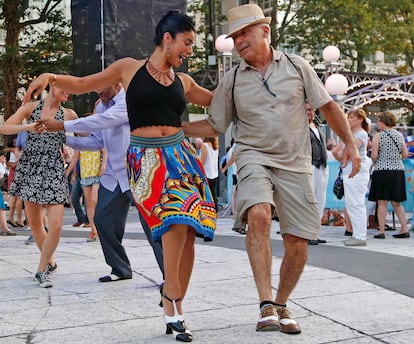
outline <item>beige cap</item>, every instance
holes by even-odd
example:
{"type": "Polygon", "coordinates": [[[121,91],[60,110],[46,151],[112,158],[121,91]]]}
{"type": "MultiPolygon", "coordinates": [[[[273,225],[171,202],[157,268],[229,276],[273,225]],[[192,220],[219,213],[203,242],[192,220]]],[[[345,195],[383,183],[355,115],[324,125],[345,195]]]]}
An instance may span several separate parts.
{"type": "Polygon", "coordinates": [[[270,24],[271,20],[271,17],[265,17],[262,10],[258,5],[252,4],[248,4],[236,7],[229,10],[229,21],[228,19],[229,27],[229,32],[227,37],[231,37],[234,33],[248,26],[261,23],[265,23],[270,24]]]}

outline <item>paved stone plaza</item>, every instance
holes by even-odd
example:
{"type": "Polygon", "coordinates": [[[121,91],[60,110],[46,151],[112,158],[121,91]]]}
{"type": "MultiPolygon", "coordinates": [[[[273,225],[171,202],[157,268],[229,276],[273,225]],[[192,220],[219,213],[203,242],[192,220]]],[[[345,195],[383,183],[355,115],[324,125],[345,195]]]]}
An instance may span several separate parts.
{"type": "MultiPolygon", "coordinates": [[[[206,244],[197,240],[195,268],[184,307],[186,322],[193,332],[194,344],[229,343],[263,344],[268,343],[412,343],[414,336],[414,288],[405,288],[414,284],[414,235],[409,239],[393,239],[388,231],[386,240],[372,240],[373,231],[369,231],[368,247],[346,248],[342,245],[344,228],[323,226],[320,237],[327,240],[327,244],[309,247],[309,263],[288,305],[303,331],[301,335],[289,335],[277,332],[257,333],[255,327],[259,312],[257,295],[247,255],[244,249],[244,237],[232,231],[232,219],[228,217],[218,219],[218,228],[215,242],[206,244]],[[388,284],[381,281],[392,279],[388,284]]],[[[65,225],[56,255],[58,270],[52,277],[54,288],[44,289],[38,287],[33,279],[39,257],[36,246],[23,244],[29,231],[19,230],[20,235],[13,237],[0,237],[1,262],[0,267],[0,344],[63,343],[174,343],[173,337],[165,335],[162,309],[158,305],[160,299],[158,287],[162,280],[151,249],[137,220],[135,209],[131,208],[125,240],[125,244],[134,272],[133,280],[99,284],[98,277],[110,272],[104,261],[100,243],[86,243],[87,229],[74,229],[70,224],[75,222],[70,210],[66,209],[65,225]]],[[[281,236],[277,234],[278,223],[274,221],[272,233],[274,251],[273,284],[277,288],[281,251],[281,236]]]]}

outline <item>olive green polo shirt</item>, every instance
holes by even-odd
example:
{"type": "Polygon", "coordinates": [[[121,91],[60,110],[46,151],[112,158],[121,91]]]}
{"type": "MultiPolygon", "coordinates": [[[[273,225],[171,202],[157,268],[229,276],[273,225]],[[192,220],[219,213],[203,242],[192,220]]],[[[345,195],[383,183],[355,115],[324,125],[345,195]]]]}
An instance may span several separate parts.
{"type": "Polygon", "coordinates": [[[231,122],[234,122],[233,137],[236,143],[236,161],[238,169],[247,164],[252,163],[304,173],[311,173],[311,150],[307,115],[305,109],[305,90],[307,100],[314,109],[318,108],[328,103],[332,99],[314,70],[304,59],[296,55],[288,55],[301,73],[300,75],[282,52],[273,50],[273,60],[267,69],[264,79],[258,70],[242,61],[237,71],[234,89],[234,104],[232,98],[232,88],[235,68],[228,72],[217,87],[210,107],[208,120],[215,130],[224,133],[231,122]],[[238,111],[235,115],[233,103],[238,111]]]}

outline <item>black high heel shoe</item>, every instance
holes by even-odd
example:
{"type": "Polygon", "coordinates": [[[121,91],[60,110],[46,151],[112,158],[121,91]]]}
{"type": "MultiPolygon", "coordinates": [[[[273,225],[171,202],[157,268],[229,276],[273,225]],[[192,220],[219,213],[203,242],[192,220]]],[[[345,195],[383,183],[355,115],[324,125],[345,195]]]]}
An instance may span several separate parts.
{"type": "Polygon", "coordinates": [[[170,298],[165,294],[162,294],[162,296],[173,304],[174,314],[173,316],[169,316],[164,313],[164,317],[166,324],[166,334],[172,334],[177,341],[188,342],[192,342],[193,337],[190,330],[186,327],[183,316],[179,314],[176,306],[176,302],[180,301],[181,298],[174,300],[170,298]]]}

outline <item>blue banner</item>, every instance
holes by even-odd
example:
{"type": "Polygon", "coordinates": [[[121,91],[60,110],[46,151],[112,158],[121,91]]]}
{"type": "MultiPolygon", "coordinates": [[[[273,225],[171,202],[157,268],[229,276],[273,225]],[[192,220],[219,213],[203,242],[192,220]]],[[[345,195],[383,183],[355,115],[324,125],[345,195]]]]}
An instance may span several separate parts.
{"type": "MultiPolygon", "coordinates": [[[[337,199],[333,192],[333,185],[338,173],[339,166],[339,162],[335,161],[328,161],[329,177],[327,189],[326,202],[325,208],[332,209],[343,209],[345,205],[344,198],[340,200],[337,199]]],[[[407,200],[401,203],[403,206],[406,212],[413,212],[414,184],[414,159],[405,159],[403,160],[405,171],[407,200]]],[[[389,211],[393,211],[391,204],[389,202],[388,209],[389,211]]],[[[367,195],[368,197],[369,190],[367,190],[367,195]]]]}
{"type": "Polygon", "coordinates": [[[332,209],[343,209],[345,205],[344,198],[340,200],[335,196],[333,192],[333,188],[334,182],[337,177],[338,173],[338,170],[340,165],[338,161],[328,161],[327,165],[329,169],[329,176],[327,189],[326,194],[326,203],[325,208],[332,209]]]}

